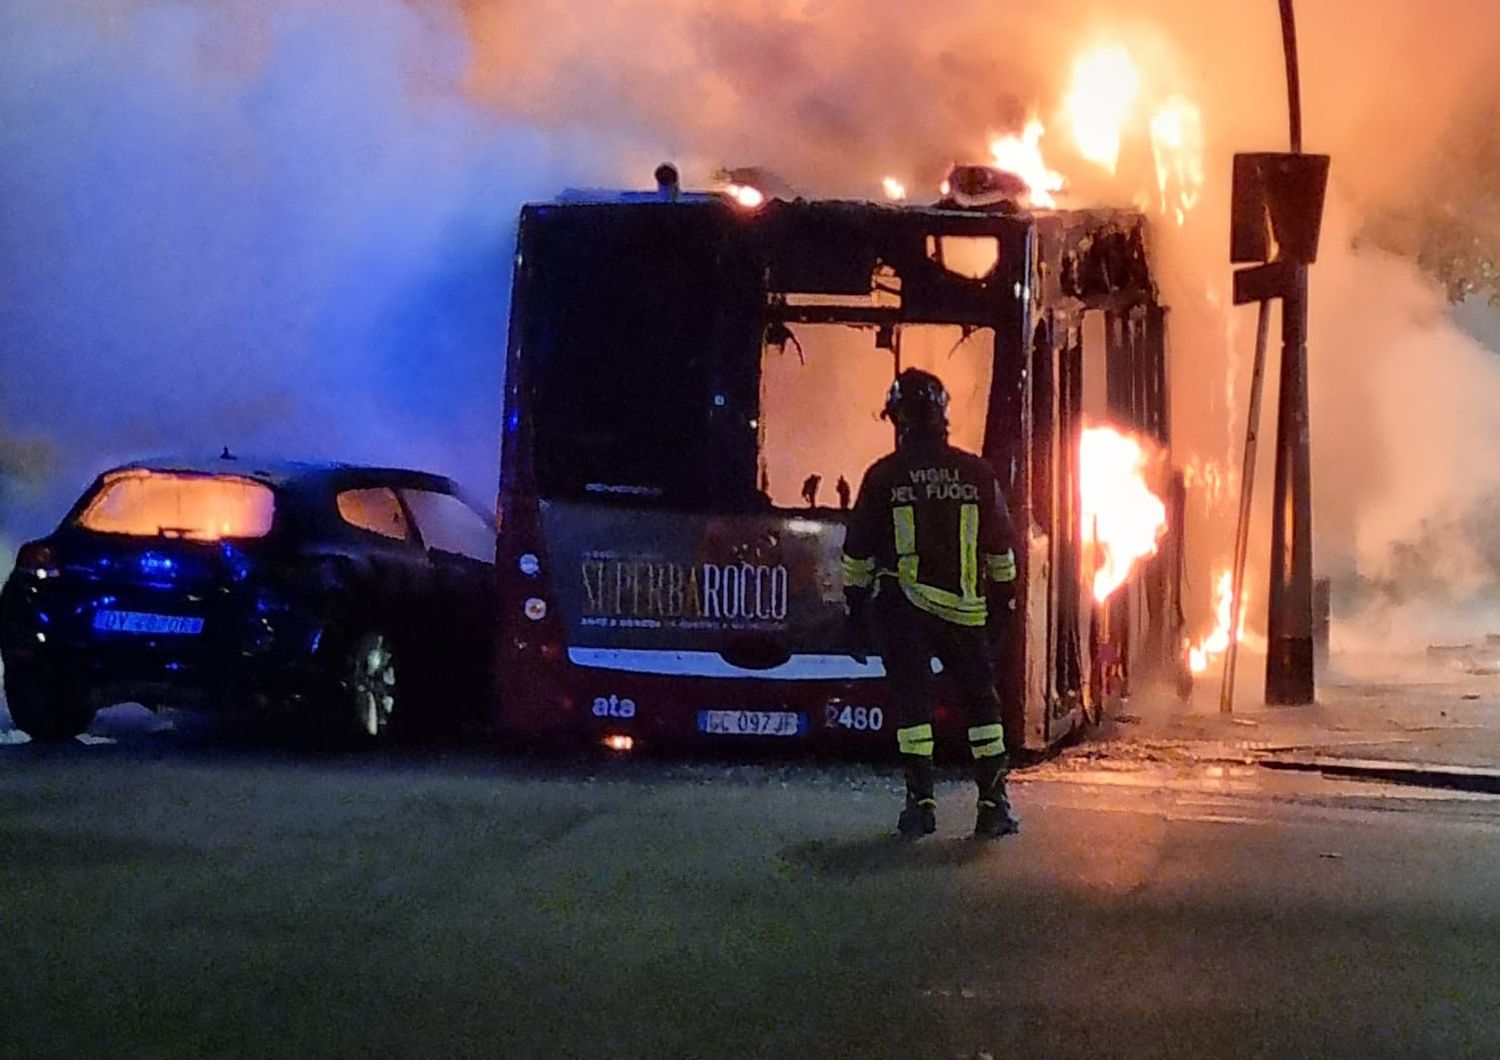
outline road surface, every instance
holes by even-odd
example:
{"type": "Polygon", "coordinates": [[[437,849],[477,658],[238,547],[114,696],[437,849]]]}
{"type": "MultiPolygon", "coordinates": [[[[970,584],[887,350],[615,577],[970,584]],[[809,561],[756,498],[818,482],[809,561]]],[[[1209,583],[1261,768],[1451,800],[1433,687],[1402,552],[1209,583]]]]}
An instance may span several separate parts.
{"type": "Polygon", "coordinates": [[[1015,785],[1023,834],[986,845],[967,839],[972,796],[955,776],[940,789],[940,834],[913,846],[888,838],[898,787],[892,774],[848,765],[517,760],[467,752],[328,757],[163,731],[137,718],[116,726],[116,741],[51,749],[0,741],[0,992],[7,1057],[1039,1057],[1500,1057],[1500,802],[1210,765],[1100,769],[1084,760],[1040,766],[1015,785]]]}

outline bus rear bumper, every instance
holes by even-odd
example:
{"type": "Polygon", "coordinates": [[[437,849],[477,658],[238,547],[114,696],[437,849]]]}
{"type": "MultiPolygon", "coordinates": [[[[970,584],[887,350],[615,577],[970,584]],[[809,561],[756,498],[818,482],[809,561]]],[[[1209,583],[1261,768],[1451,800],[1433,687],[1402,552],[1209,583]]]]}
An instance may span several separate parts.
{"type": "MultiPolygon", "coordinates": [[[[873,759],[894,758],[901,719],[890,701],[878,658],[862,666],[845,657],[846,668],[827,661],[831,657],[804,657],[797,677],[730,674],[701,675],[583,665],[572,660],[589,658],[576,652],[539,673],[534,668],[512,683],[502,680],[500,730],[528,741],[565,740],[623,748],[657,746],[803,750],[873,759]],[[868,676],[844,676],[852,666],[868,676]],[[840,675],[821,678],[819,671],[840,675]]],[[[936,681],[934,720],[941,754],[965,750],[965,720],[944,680],[936,681]]]]}

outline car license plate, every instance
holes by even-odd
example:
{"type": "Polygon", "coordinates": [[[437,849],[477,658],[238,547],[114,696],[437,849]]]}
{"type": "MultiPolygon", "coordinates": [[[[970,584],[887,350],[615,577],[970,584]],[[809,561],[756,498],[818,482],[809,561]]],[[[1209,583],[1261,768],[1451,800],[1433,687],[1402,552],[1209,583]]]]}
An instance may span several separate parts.
{"type": "Polygon", "coordinates": [[[802,728],[800,713],[784,711],[721,710],[706,710],[698,712],[698,731],[709,734],[767,736],[796,736],[802,728]]]}
{"type": "Polygon", "coordinates": [[[137,634],[196,635],[202,632],[204,622],[203,618],[116,610],[100,610],[94,615],[93,628],[98,631],[137,634]]]}

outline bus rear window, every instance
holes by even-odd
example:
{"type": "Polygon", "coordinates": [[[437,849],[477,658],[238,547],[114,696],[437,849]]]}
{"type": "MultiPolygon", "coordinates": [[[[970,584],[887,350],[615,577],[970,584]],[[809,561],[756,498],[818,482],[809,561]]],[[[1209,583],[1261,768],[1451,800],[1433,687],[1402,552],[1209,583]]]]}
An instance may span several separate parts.
{"type": "Polygon", "coordinates": [[[895,329],[894,350],[877,347],[874,330],[827,324],[793,324],[790,330],[795,343],[765,347],[762,364],[762,411],[760,427],[760,482],[772,504],[779,508],[840,505],[838,481],[842,478],[854,496],[866,467],[892,450],[895,441],[894,426],[880,416],[898,361],[903,368],[921,368],[937,375],[950,391],[950,442],[973,453],[982,451],[989,408],[996,338],[993,329],[942,325],[907,325],[895,329]]]}
{"type": "Polygon", "coordinates": [[[274,492],[263,484],[239,477],[198,475],[140,470],[125,472],[108,478],[77,519],[78,526],[97,532],[146,537],[165,536],[199,540],[217,540],[221,538],[258,538],[266,535],[271,527],[275,506],[274,492]]]}
{"type": "MultiPolygon", "coordinates": [[[[550,498],[698,507],[716,487],[708,456],[715,349],[715,237],[703,218],[668,210],[640,216],[590,210],[579,216],[554,214],[529,237],[525,316],[531,329],[525,346],[532,384],[529,415],[533,417],[537,474],[542,494],[550,498]]],[[[747,472],[744,489],[754,488],[747,472]]]]}

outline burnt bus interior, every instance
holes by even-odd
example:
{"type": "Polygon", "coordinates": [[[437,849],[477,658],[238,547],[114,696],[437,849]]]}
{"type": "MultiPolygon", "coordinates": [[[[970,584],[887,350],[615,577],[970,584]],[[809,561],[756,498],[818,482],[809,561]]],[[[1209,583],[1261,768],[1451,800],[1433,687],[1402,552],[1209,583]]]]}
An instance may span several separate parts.
{"type": "Polygon", "coordinates": [[[953,395],[952,441],[987,456],[1005,484],[1020,538],[1019,621],[1003,639],[1009,735],[1013,744],[1044,747],[1078,725],[1144,667],[1176,656],[1177,548],[1172,542],[1103,608],[1095,607],[1086,584],[1078,510],[1077,441],[1085,419],[1108,420],[1168,445],[1164,321],[1147,264],[1144,223],[1136,213],[1048,214],[773,200],[755,212],[735,208],[717,195],[530,205],[522,213],[515,280],[502,478],[539,498],[711,514],[778,511],[840,522],[865,468],[893,445],[892,427],[878,417],[887,387],[901,368],[922,366],[943,378],[953,395]]]}
{"type": "Polygon", "coordinates": [[[1083,719],[1096,720],[1106,703],[1130,695],[1132,680],[1179,680],[1183,618],[1180,599],[1185,501],[1182,479],[1170,469],[1170,416],[1166,309],[1160,305],[1150,270],[1144,217],[1124,210],[1040,214],[1036,219],[1034,294],[1030,306],[1030,368],[1023,415],[1029,440],[1026,471],[1027,527],[1026,645],[1012,672],[1024,674],[1025,738],[1027,746],[1046,746],[1074,730],[1083,719]],[[1160,457],[1150,486],[1167,503],[1169,531],[1158,552],[1102,605],[1091,592],[1079,507],[1079,436],[1085,424],[1111,424],[1154,442],[1160,457]]]}

